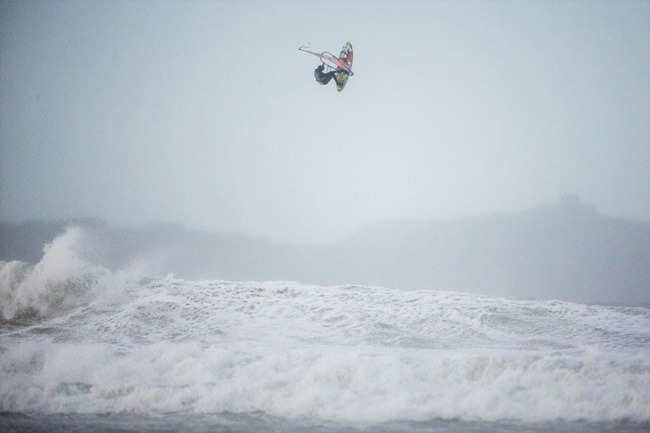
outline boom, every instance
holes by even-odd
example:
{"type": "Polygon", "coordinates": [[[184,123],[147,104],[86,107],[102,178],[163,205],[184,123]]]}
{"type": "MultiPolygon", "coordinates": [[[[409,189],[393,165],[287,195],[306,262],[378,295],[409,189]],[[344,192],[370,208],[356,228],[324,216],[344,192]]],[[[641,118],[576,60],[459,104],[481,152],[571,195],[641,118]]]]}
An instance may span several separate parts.
{"type": "Polygon", "coordinates": [[[350,67],[346,61],[337,57],[330,53],[325,51],[320,53],[307,50],[305,46],[300,46],[299,50],[316,56],[320,58],[322,62],[328,66],[333,69],[341,69],[347,71],[351,77],[353,73],[350,67]]]}

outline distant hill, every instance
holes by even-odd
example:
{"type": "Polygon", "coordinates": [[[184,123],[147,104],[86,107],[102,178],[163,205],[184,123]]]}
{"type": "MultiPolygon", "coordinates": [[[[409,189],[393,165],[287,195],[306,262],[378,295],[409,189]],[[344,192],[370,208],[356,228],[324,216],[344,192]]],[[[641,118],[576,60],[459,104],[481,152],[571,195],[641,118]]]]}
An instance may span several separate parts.
{"type": "Polygon", "coordinates": [[[571,199],[554,206],[545,206],[525,212],[451,220],[437,220],[383,224],[363,231],[339,247],[338,257],[354,266],[348,266],[352,271],[345,279],[396,287],[461,291],[493,295],[545,299],[549,298],[592,303],[650,304],[650,224],[600,215],[591,208],[571,199]]]}
{"type": "Polygon", "coordinates": [[[586,303],[599,303],[650,306],[650,223],[610,217],[597,213],[592,207],[581,204],[575,197],[566,197],[556,205],[544,206],[524,212],[448,220],[404,221],[388,222],[364,229],[342,243],[300,246],[273,242],[240,234],[206,233],[185,229],[179,225],[151,225],[139,228],[114,228],[94,219],[16,224],[0,223],[0,260],[20,260],[34,263],[40,260],[44,244],[50,242],[71,223],[86,227],[94,246],[88,250],[89,260],[112,269],[124,269],[136,261],[147,261],[158,274],[172,273],[179,278],[194,279],[251,280],[293,280],[310,284],[353,284],[376,285],[410,290],[415,289],[448,290],[520,298],[553,299],[586,303]]]}

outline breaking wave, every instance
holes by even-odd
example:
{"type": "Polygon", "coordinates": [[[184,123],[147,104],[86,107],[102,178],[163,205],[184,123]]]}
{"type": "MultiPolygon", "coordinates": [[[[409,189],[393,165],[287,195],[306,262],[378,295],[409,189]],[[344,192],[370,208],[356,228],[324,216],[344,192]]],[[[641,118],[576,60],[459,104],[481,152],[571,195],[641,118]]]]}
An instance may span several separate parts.
{"type": "Polygon", "coordinates": [[[559,420],[601,422],[650,422],[650,309],[598,306],[552,301],[528,301],[435,291],[410,292],[363,286],[311,286],[290,282],[187,281],[169,276],[127,281],[83,259],[84,232],[73,227],[45,248],[43,260],[34,266],[16,262],[2,264],[1,295],[4,324],[0,328],[0,413],[84,413],[265,414],[286,419],[316,419],[340,422],[384,423],[397,420],[420,421],[435,419],[542,422],[559,420]],[[19,317],[33,315],[39,319],[15,324],[19,317]]]}
{"type": "Polygon", "coordinates": [[[110,273],[105,269],[87,262],[83,258],[85,236],[84,229],[77,227],[71,227],[45,247],[42,260],[35,265],[18,261],[0,262],[0,310],[3,320],[21,320],[39,317],[50,317],[87,303],[97,291],[101,289],[110,277],[110,273]]]}

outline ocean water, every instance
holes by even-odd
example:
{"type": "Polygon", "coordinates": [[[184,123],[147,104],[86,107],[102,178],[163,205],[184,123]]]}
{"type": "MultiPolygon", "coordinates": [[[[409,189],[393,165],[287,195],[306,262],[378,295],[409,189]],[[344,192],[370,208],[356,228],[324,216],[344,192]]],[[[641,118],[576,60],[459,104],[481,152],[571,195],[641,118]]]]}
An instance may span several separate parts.
{"type": "Polygon", "coordinates": [[[32,432],[171,431],[244,432],[650,432],[650,312],[649,308],[585,305],[555,301],[517,300],[431,290],[415,292],[354,285],[327,287],[281,282],[185,281],[169,276],[151,277],[142,263],[121,271],[110,271],[84,259],[84,231],[73,227],[46,247],[40,263],[0,262],[0,431],[32,432]]]}

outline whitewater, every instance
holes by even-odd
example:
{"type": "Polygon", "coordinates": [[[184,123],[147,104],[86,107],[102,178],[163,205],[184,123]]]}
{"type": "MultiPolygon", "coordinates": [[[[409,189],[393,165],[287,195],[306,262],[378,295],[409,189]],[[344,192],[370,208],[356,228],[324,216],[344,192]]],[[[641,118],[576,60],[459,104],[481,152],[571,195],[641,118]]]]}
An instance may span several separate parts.
{"type": "Polygon", "coordinates": [[[354,285],[325,287],[278,281],[186,281],[170,275],[154,276],[142,261],[122,270],[109,270],[90,260],[88,237],[82,228],[72,227],[45,247],[40,263],[0,262],[0,431],[211,431],[232,432],[263,431],[496,432],[589,432],[650,430],[650,308],[588,305],[549,300],[519,300],[431,290],[409,291],[354,285]]]}

